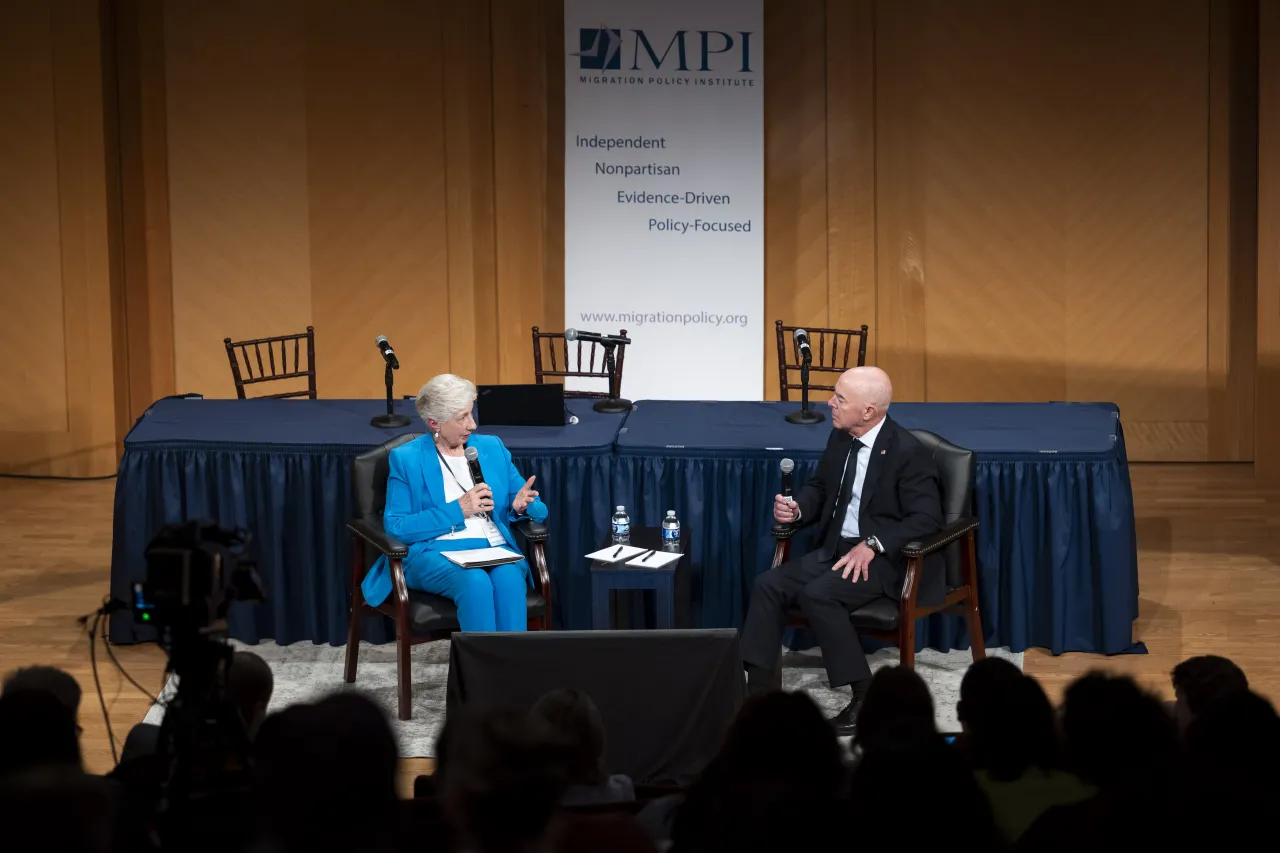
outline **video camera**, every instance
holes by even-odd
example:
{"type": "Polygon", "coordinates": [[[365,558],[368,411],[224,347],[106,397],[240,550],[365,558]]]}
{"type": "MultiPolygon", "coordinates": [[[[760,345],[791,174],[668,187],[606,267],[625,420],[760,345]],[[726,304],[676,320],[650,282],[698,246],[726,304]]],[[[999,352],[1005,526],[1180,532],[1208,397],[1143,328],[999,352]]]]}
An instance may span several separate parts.
{"type": "Polygon", "coordinates": [[[191,521],[164,527],[146,547],[147,579],[133,584],[131,607],[136,623],[155,627],[157,644],[168,653],[170,671],[177,677],[177,692],[167,700],[154,760],[161,783],[158,819],[161,834],[183,850],[232,849],[226,845],[242,840],[235,834],[245,821],[228,819],[248,808],[251,743],[243,721],[228,691],[227,678],[235,652],[226,640],[228,610],[232,602],[262,603],[265,591],[248,552],[249,533],[224,529],[208,521],[191,521]]]}
{"type": "Polygon", "coordinates": [[[207,521],[190,521],[165,527],[146,547],[147,576],[145,581],[133,584],[132,610],[136,622],[155,626],[159,643],[167,652],[184,651],[184,645],[201,637],[215,637],[225,632],[225,619],[229,605],[234,601],[261,603],[265,595],[255,566],[246,553],[250,538],[246,532],[227,530],[207,521]]]}

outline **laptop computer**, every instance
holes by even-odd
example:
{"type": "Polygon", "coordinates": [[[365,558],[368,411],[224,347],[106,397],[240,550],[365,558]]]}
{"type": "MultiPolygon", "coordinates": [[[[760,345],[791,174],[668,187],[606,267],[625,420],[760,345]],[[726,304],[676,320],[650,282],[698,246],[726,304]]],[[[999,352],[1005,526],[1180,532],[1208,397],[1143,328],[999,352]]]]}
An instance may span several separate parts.
{"type": "Polygon", "coordinates": [[[564,401],[563,384],[508,384],[503,385],[478,385],[477,390],[477,415],[480,426],[563,426],[569,421],[564,401]]]}

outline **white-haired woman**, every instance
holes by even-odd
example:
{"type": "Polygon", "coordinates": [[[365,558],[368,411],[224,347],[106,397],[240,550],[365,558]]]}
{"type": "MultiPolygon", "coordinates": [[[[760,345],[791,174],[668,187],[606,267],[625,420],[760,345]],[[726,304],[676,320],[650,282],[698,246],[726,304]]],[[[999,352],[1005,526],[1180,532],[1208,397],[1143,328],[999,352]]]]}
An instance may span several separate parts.
{"type": "MultiPolygon", "coordinates": [[[[524,479],[514,466],[509,452],[496,436],[472,435],[477,426],[471,414],[477,391],[472,382],[449,373],[433,377],[419,392],[414,405],[431,432],[390,452],[384,523],[387,533],[411,547],[403,565],[407,587],[453,599],[462,631],[520,631],[526,628],[526,589],[532,583],[529,565],[525,560],[488,569],[462,568],[444,557],[446,551],[504,545],[519,551],[509,525],[524,515],[541,523],[549,513],[532,488],[535,477],[524,479]],[[468,445],[477,449],[485,482],[477,486],[473,481],[464,454],[468,445]]],[[[393,589],[385,556],[376,563],[362,583],[365,600],[375,607],[383,602],[393,589]]]]}

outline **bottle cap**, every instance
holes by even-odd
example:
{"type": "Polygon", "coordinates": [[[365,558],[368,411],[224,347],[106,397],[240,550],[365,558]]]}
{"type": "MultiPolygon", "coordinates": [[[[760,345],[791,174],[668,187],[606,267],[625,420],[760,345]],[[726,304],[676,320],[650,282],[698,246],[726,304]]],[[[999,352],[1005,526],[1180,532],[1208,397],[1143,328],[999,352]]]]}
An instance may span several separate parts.
{"type": "Polygon", "coordinates": [[[670,510],[668,511],[667,512],[667,517],[673,517],[675,516],[675,512],[674,510],[670,510]]]}
{"type": "Polygon", "coordinates": [[[620,505],[616,507],[616,512],[621,512],[625,510],[624,506],[620,505]]]}

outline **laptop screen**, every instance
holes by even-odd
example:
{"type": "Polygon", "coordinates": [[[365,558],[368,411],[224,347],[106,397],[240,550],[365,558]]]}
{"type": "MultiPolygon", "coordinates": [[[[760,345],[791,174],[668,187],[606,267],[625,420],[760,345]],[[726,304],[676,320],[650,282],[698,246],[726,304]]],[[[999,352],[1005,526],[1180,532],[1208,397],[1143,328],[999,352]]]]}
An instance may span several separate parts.
{"type": "Polygon", "coordinates": [[[477,387],[477,413],[480,426],[562,426],[567,423],[562,384],[508,384],[503,385],[481,385],[477,387]]]}

